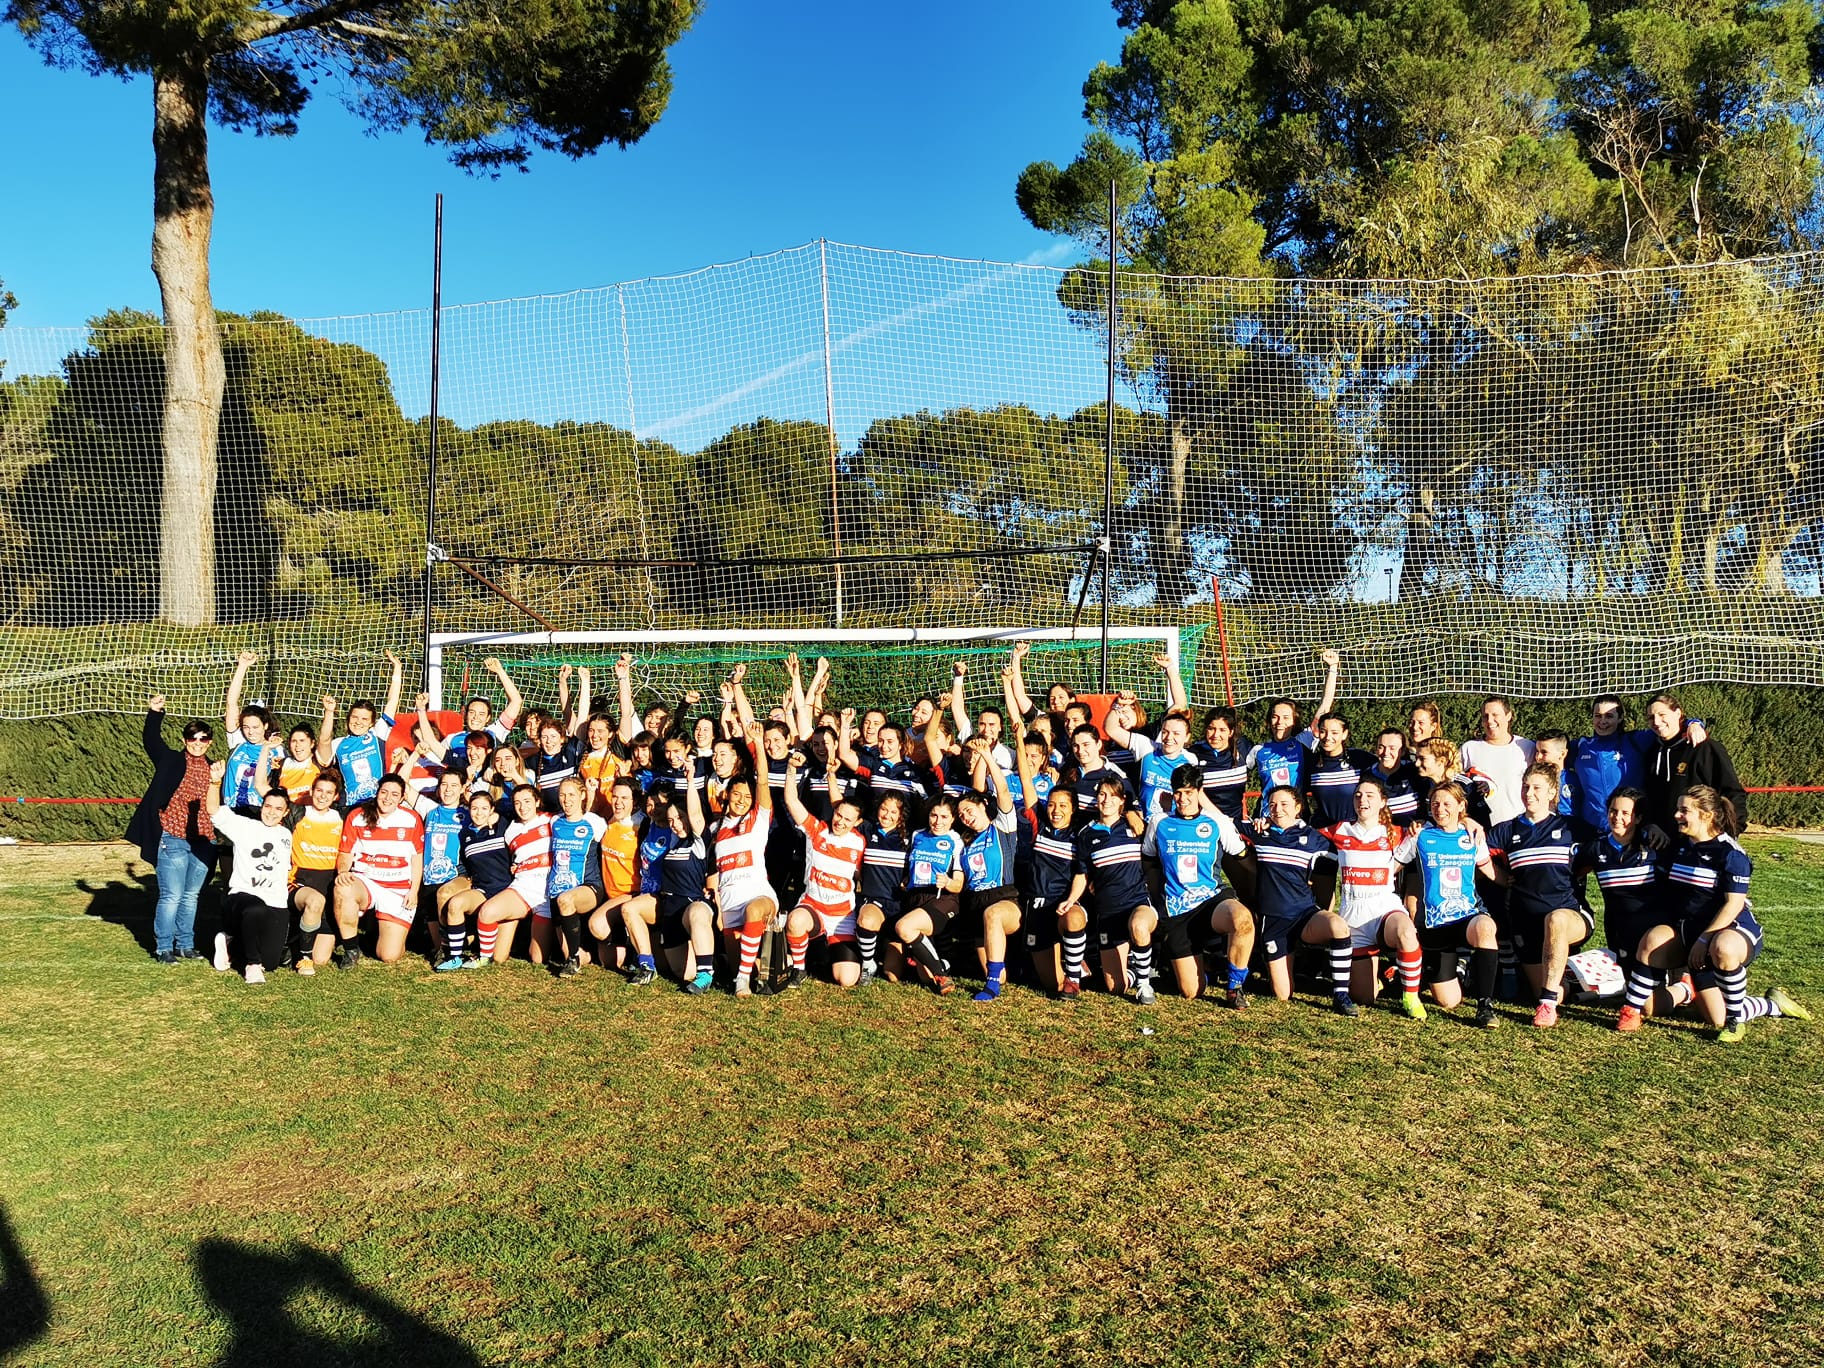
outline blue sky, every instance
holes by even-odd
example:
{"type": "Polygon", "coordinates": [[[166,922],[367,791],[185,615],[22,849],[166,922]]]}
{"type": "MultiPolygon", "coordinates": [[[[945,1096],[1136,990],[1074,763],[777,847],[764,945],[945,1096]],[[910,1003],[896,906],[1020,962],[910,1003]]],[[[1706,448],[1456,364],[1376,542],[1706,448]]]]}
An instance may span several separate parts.
{"type": "MultiPolygon", "coordinates": [[[[213,258],[217,307],[310,317],[419,308],[428,302],[432,194],[446,194],[445,302],[456,303],[549,293],[695,269],[818,239],[1000,261],[1068,261],[1069,248],[1025,225],[1013,202],[1014,179],[1030,159],[1068,160],[1082,139],[1080,83],[1096,61],[1118,56],[1120,36],[1108,0],[932,0],[915,6],[710,0],[696,26],[673,51],[675,87],[667,115],[640,145],[576,162],[541,155],[529,174],[473,180],[411,134],[372,136],[322,87],[293,139],[261,139],[215,130],[211,150],[218,205],[213,258]]],[[[0,238],[0,277],[21,301],[10,330],[76,324],[112,306],[158,307],[150,266],[150,86],[50,69],[9,27],[0,28],[0,125],[11,130],[0,238]]]]}

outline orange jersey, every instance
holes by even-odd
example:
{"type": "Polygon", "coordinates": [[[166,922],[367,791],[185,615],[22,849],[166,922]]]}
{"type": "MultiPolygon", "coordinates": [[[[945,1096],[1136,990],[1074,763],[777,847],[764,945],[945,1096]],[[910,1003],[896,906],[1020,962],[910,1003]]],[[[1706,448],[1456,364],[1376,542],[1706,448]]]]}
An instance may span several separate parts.
{"type": "Polygon", "coordinates": [[[600,853],[604,890],[609,898],[625,896],[635,891],[638,872],[638,853],[640,841],[640,827],[637,818],[626,822],[609,821],[600,841],[600,853]]]}
{"type": "Polygon", "coordinates": [[[296,883],[298,871],[304,869],[322,871],[335,869],[342,844],[344,822],[342,816],[333,809],[323,812],[306,807],[297,816],[292,827],[292,881],[296,883]]]}

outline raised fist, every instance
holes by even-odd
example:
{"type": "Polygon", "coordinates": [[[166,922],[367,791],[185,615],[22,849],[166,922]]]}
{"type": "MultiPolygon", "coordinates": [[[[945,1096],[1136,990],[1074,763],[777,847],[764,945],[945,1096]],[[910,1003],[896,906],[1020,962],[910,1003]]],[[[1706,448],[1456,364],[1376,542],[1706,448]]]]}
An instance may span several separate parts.
{"type": "Polygon", "coordinates": [[[259,658],[256,652],[249,650],[243,650],[237,656],[237,665],[244,667],[250,667],[257,662],[259,658]]]}
{"type": "Polygon", "coordinates": [[[149,712],[162,713],[166,711],[166,697],[161,693],[153,695],[149,698],[147,706],[149,712]]]}

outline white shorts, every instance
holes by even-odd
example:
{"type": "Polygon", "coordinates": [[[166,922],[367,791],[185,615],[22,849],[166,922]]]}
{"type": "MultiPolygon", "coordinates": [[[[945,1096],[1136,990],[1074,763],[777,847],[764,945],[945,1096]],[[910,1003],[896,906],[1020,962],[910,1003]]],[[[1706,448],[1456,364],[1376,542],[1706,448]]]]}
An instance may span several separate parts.
{"type": "Polygon", "coordinates": [[[721,911],[721,925],[726,930],[738,930],[746,921],[745,911],[749,904],[760,899],[770,900],[778,908],[778,895],[768,881],[754,880],[731,884],[724,882],[719,884],[717,898],[721,911]]]}
{"type": "Polygon", "coordinates": [[[1395,895],[1358,899],[1352,907],[1346,899],[1338,909],[1351,930],[1352,947],[1357,951],[1375,949],[1381,946],[1381,927],[1386,917],[1394,913],[1405,911],[1404,903],[1395,895]]]}
{"type": "Polygon", "coordinates": [[[802,898],[798,906],[811,913],[816,923],[816,934],[832,939],[852,939],[856,932],[856,912],[853,902],[842,907],[802,898]]]}
{"type": "Polygon", "coordinates": [[[415,919],[415,911],[406,905],[404,891],[378,882],[367,874],[356,872],[354,876],[366,891],[369,899],[369,908],[377,917],[410,927],[415,919]]]}
{"type": "Polygon", "coordinates": [[[548,870],[541,869],[516,876],[509,888],[526,906],[532,919],[551,919],[551,908],[548,899],[548,870]]]}

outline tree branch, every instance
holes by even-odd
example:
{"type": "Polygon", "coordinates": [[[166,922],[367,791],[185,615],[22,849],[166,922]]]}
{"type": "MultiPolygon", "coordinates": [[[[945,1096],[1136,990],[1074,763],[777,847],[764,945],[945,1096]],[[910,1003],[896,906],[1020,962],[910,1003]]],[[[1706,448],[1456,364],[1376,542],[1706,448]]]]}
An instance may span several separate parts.
{"type": "Polygon", "coordinates": [[[337,22],[358,9],[373,7],[370,0],[330,0],[315,8],[288,15],[273,14],[232,31],[235,45],[251,45],[270,38],[322,27],[337,22]]]}

